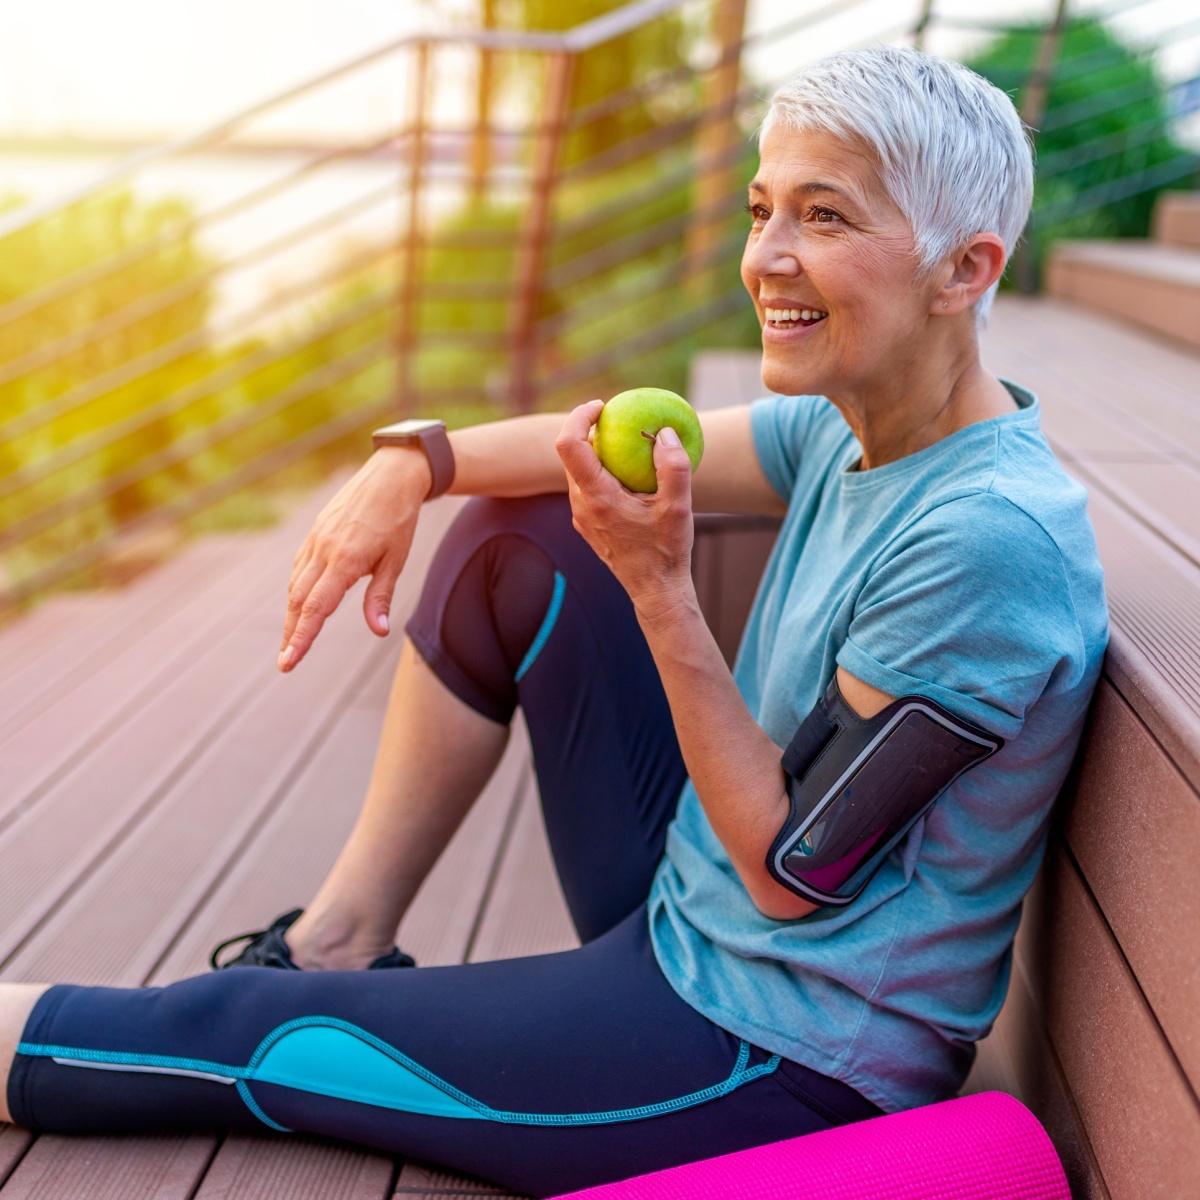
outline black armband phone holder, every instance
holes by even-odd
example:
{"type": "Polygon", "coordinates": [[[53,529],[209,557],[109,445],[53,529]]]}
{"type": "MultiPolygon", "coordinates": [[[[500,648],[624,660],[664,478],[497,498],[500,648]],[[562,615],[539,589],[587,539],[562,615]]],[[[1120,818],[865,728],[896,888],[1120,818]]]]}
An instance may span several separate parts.
{"type": "Polygon", "coordinates": [[[1004,740],[954,716],[936,702],[913,694],[896,699],[874,717],[862,718],[853,712],[842,697],[835,675],[824,695],[800,727],[782,757],[790,801],[790,815],[768,853],[767,868],[777,883],[818,905],[842,906],[854,901],[894,847],[956,777],[1001,749],[1004,740]]]}

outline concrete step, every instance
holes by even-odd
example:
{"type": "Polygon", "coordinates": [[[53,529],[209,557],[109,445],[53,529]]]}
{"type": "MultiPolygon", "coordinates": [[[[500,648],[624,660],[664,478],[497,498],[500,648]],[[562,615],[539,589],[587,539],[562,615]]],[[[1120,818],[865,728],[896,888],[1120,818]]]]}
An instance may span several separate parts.
{"type": "Polygon", "coordinates": [[[1154,240],[1162,244],[1200,249],[1200,192],[1169,192],[1161,195],[1155,206],[1153,229],[1154,240]]]}
{"type": "Polygon", "coordinates": [[[1046,267],[1045,290],[1050,296],[1065,299],[1120,318],[1123,322],[1175,338],[1200,349],[1200,250],[1142,240],[1062,241],[1053,248],[1046,267]]]}

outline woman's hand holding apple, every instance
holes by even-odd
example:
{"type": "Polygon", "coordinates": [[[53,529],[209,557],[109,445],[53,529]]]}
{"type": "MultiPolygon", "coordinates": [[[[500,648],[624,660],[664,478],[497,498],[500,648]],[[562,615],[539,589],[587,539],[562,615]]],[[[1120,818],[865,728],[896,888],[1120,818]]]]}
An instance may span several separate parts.
{"type": "Polygon", "coordinates": [[[676,432],[666,425],[656,437],[653,457],[659,487],[655,493],[632,493],[601,465],[588,437],[603,409],[603,401],[595,400],[571,411],[555,444],[566,470],[574,525],[626,589],[643,619],[655,620],[681,605],[695,606],[695,596],[691,575],[693,528],[691,500],[692,463],[676,432]]]}

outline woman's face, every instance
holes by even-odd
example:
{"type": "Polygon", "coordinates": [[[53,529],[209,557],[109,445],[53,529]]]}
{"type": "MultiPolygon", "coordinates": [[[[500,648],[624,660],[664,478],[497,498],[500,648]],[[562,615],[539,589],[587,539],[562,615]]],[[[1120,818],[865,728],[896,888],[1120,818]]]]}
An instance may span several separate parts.
{"type": "Polygon", "coordinates": [[[742,278],[753,299],[763,331],[763,380],[767,387],[780,394],[820,394],[832,397],[886,389],[915,357],[938,283],[919,279],[910,225],[883,188],[874,159],[864,150],[825,133],[798,132],[774,126],[763,140],[759,170],[748,188],[752,223],[742,262],[742,278]]]}

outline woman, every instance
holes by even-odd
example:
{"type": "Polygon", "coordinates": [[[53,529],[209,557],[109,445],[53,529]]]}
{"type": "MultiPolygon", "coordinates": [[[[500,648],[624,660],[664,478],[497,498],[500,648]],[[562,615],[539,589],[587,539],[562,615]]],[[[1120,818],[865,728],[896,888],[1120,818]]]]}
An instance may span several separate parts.
{"type": "MultiPolygon", "coordinates": [[[[543,1195],[952,1096],[1003,1001],[1021,900],[1041,860],[1047,814],[1074,752],[1107,637],[1102,581],[1082,490],[1063,475],[1040,432],[1037,399],[981,369],[976,335],[1031,204],[1030,147],[1008,97],[962,67],[911,51],[881,48],[829,57],[777,93],[764,126],[742,274],[763,325],[764,379],[774,398],[704,416],[707,455],[693,482],[679,439],[665,429],[656,442],[657,494],[632,495],[601,468],[587,440],[601,402],[455,433],[455,491],[478,495],[443,542],[408,632],[373,780],[356,830],[314,902],[255,938],[237,961],[287,970],[228,970],[156,990],[6,987],[0,995],[0,1064],[13,1120],[55,1131],[274,1127],[322,1132],[437,1161],[543,1195]],[[1004,747],[953,782],[848,905],[818,907],[768,867],[768,853],[791,811],[781,752],[833,681],[856,718],[870,719],[900,696],[920,696],[1004,747]],[[497,762],[518,702],[529,725],[552,848],[583,948],[543,958],[413,971],[391,942],[403,909],[497,762]],[[787,516],[731,677],[699,613],[689,571],[693,507],[787,516]]],[[[433,473],[419,448],[380,450],[321,516],[296,560],[280,667],[293,670],[348,587],[368,574],[367,623],[385,635],[387,606],[433,473]]]]}

